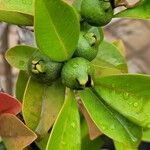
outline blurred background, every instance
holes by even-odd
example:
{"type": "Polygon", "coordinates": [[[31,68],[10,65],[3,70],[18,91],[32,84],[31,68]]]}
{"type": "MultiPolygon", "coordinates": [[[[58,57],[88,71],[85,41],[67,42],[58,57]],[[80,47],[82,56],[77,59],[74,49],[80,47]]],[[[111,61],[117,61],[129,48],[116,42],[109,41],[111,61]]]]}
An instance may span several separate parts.
{"type": "MultiPolygon", "coordinates": [[[[121,19],[114,19],[111,23],[106,26],[105,25],[104,31],[106,40],[111,42],[115,40],[122,39],[126,49],[126,57],[128,64],[130,74],[131,73],[139,73],[150,74],[150,25],[150,21],[137,20],[121,19]]],[[[18,44],[22,44],[35,45],[34,38],[34,36],[32,32],[32,28],[26,28],[20,27],[13,25],[9,25],[5,23],[0,23],[0,87],[2,87],[4,91],[8,93],[13,95],[14,93],[16,79],[18,72],[18,70],[14,68],[11,68],[9,64],[6,61],[4,56],[5,52],[8,48],[12,47],[18,44]]],[[[139,149],[144,150],[150,150],[149,144],[147,143],[142,143],[139,149]]],[[[114,149],[110,141],[109,147],[108,144],[106,147],[110,149],[114,149]]]]}

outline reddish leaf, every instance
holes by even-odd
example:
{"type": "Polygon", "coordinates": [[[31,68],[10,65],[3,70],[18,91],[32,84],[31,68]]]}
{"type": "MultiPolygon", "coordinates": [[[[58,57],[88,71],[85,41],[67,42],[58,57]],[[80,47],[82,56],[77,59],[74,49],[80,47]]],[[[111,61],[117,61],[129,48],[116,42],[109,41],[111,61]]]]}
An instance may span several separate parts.
{"type": "Polygon", "coordinates": [[[18,101],[13,97],[6,93],[2,92],[0,92],[0,115],[4,113],[10,113],[15,115],[19,113],[21,110],[21,103],[18,101]]]}
{"type": "Polygon", "coordinates": [[[2,138],[4,142],[7,149],[8,150],[20,150],[24,149],[24,148],[32,143],[37,137],[35,133],[33,132],[26,126],[15,116],[11,114],[4,114],[0,116],[0,135],[2,138]]]}

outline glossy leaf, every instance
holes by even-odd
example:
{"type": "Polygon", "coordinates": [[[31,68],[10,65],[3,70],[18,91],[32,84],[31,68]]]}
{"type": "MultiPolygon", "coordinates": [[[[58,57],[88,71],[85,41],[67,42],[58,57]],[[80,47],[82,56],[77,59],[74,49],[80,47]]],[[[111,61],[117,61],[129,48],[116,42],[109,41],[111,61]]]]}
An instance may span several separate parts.
{"type": "Polygon", "coordinates": [[[102,99],[98,96],[90,89],[87,89],[80,92],[80,97],[84,105],[92,119],[96,125],[100,130],[101,131],[109,137],[121,143],[127,144],[132,146],[136,146],[139,144],[142,134],[142,128],[134,124],[125,118],[120,114],[114,110],[109,106],[104,103],[102,99]]]}
{"type": "Polygon", "coordinates": [[[13,148],[13,150],[19,150],[23,149],[27,146],[31,144],[36,138],[37,136],[28,128],[21,122],[18,118],[11,114],[4,114],[0,116],[0,134],[4,142],[7,149],[10,150],[13,148]]]}
{"type": "Polygon", "coordinates": [[[73,54],[77,44],[79,36],[79,22],[75,11],[72,6],[69,5],[65,2],[61,0],[54,0],[56,1],[50,0],[36,0],[35,3],[35,32],[36,40],[37,44],[41,51],[42,51],[49,56],[52,60],[57,61],[64,61],[70,58],[73,54]],[[40,36],[43,35],[45,36],[40,36]]]}
{"type": "Polygon", "coordinates": [[[129,146],[129,148],[127,145],[123,145],[123,144],[118,142],[114,142],[115,148],[115,150],[138,150],[138,148],[134,148],[129,146]]]}
{"type": "Polygon", "coordinates": [[[88,126],[85,120],[84,119],[81,123],[81,138],[82,136],[81,150],[100,150],[101,148],[104,144],[104,140],[103,136],[101,136],[95,139],[96,140],[92,140],[89,138],[88,127],[88,126]]]}
{"type": "Polygon", "coordinates": [[[122,56],[117,47],[112,44],[105,41],[102,41],[102,42],[99,47],[99,50],[97,56],[92,62],[93,65],[95,69],[97,75],[107,75],[106,72],[109,72],[109,74],[118,74],[118,72],[123,73],[127,72],[128,68],[127,70],[127,65],[124,57],[122,56]]]}
{"type": "Polygon", "coordinates": [[[64,100],[65,90],[65,89],[60,82],[57,82],[50,86],[44,85],[30,78],[27,85],[24,96],[23,101],[23,116],[26,123],[32,130],[36,130],[37,133],[41,135],[46,134],[53,124],[62,106],[64,100]]]}
{"type": "Polygon", "coordinates": [[[38,126],[37,127],[36,132],[42,135],[42,134],[46,134],[53,124],[56,119],[61,108],[64,102],[65,94],[65,88],[62,84],[60,80],[59,80],[55,82],[50,86],[46,87],[45,92],[44,90],[42,102],[41,114],[38,126]]]}
{"type": "Polygon", "coordinates": [[[7,61],[14,67],[15,67],[21,70],[27,70],[27,64],[30,57],[33,53],[36,49],[37,50],[38,49],[31,47],[27,46],[23,46],[23,45],[21,46],[16,46],[12,48],[7,51],[5,56],[7,61]]]}
{"type": "Polygon", "coordinates": [[[94,65],[95,71],[95,75],[98,76],[106,76],[116,74],[122,74],[122,73],[119,69],[108,67],[98,66],[94,65]]]}
{"type": "Polygon", "coordinates": [[[149,93],[150,85],[150,76],[146,75],[135,75],[129,74],[131,75],[116,75],[104,77],[100,77],[96,79],[95,84],[95,89],[100,96],[111,106],[122,114],[130,120],[139,125],[143,127],[147,127],[150,128],[150,91],[149,93]]]}
{"type": "Polygon", "coordinates": [[[74,0],[72,6],[73,4],[73,6],[77,11],[80,15],[81,8],[81,4],[82,0],[74,0]]]}
{"type": "Polygon", "coordinates": [[[78,102],[80,110],[82,113],[87,123],[89,131],[88,132],[89,135],[88,135],[91,140],[93,140],[97,138],[98,136],[102,135],[102,133],[99,129],[95,124],[93,120],[91,118],[88,112],[81,101],[78,102]]]}
{"type": "Polygon", "coordinates": [[[29,25],[33,25],[33,0],[24,0],[26,1],[18,0],[0,0],[0,21],[3,21],[11,24],[24,25],[24,26],[29,25]]]}
{"type": "Polygon", "coordinates": [[[42,104],[43,95],[46,85],[42,85],[42,84],[34,80],[30,77],[27,84],[27,87],[26,87],[23,99],[23,107],[22,111],[23,113],[23,117],[25,121],[25,122],[30,129],[35,130],[37,126],[40,119],[42,104]]]}
{"type": "Polygon", "coordinates": [[[6,93],[0,92],[0,115],[2,115],[4,113],[8,113],[16,115],[17,114],[21,111],[21,103],[15,99],[15,98],[10,95],[6,93]]]}
{"type": "Polygon", "coordinates": [[[127,9],[123,11],[122,11],[115,15],[115,17],[126,18],[141,19],[150,19],[150,5],[149,0],[140,0],[140,1],[137,7],[131,8],[133,9],[129,8],[131,9],[127,9]]]}
{"type": "Polygon", "coordinates": [[[27,83],[27,82],[29,78],[29,74],[28,76],[27,72],[21,70],[18,75],[16,84],[15,89],[16,87],[15,92],[15,94],[17,99],[22,102],[24,93],[27,83]]]}
{"type": "Polygon", "coordinates": [[[52,130],[48,143],[47,148],[47,150],[80,150],[80,129],[79,114],[77,105],[75,97],[73,92],[68,90],[68,91],[65,102],[62,109],[61,110],[52,130]]]}
{"type": "Polygon", "coordinates": [[[125,57],[126,55],[125,50],[125,46],[122,40],[115,40],[115,42],[114,40],[112,44],[116,46],[119,51],[122,55],[123,56],[125,57]]]}
{"type": "Polygon", "coordinates": [[[21,25],[26,26],[29,25],[27,26],[32,25],[33,25],[33,17],[28,15],[17,12],[8,11],[2,10],[0,10],[0,21],[6,22],[10,24],[21,25]]]}
{"type": "Polygon", "coordinates": [[[33,15],[33,0],[24,0],[26,1],[18,0],[0,0],[0,10],[10,11],[14,12],[18,12],[24,14],[33,15]]]}

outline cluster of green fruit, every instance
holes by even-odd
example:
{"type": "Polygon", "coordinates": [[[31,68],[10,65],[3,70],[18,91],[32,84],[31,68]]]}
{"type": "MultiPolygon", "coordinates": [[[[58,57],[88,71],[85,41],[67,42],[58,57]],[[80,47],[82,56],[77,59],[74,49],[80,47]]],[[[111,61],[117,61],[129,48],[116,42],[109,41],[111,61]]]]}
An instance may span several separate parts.
{"type": "Polygon", "coordinates": [[[70,59],[66,62],[55,62],[51,60],[48,56],[44,54],[40,51],[36,51],[29,60],[28,65],[28,71],[32,77],[39,81],[43,83],[50,84],[57,79],[61,77],[62,81],[63,84],[68,87],[72,89],[84,89],[85,87],[89,87],[93,85],[94,71],[94,69],[90,62],[91,61],[97,56],[99,44],[100,44],[100,40],[96,33],[92,30],[93,26],[97,27],[105,25],[109,22],[110,22],[113,15],[113,7],[111,1],[99,0],[82,0],[81,7],[80,15],[82,19],[81,20],[81,30],[78,43],[75,51],[71,59],[70,59]]]}

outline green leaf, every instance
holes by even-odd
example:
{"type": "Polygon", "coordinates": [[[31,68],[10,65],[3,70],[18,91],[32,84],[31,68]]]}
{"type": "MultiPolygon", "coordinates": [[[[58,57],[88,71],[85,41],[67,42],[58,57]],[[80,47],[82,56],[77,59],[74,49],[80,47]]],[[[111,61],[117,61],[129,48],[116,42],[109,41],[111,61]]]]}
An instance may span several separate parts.
{"type": "Polygon", "coordinates": [[[114,142],[115,148],[117,150],[138,150],[138,148],[134,148],[129,146],[128,148],[128,145],[124,145],[124,144],[118,142],[114,142]]]}
{"type": "Polygon", "coordinates": [[[22,25],[26,26],[29,25],[33,25],[33,0],[24,0],[26,1],[18,0],[0,0],[0,21],[2,21],[12,24],[22,25]]]}
{"type": "Polygon", "coordinates": [[[30,129],[35,130],[39,122],[41,113],[42,104],[43,94],[46,87],[46,85],[43,85],[34,80],[30,77],[27,84],[24,95],[23,100],[22,113],[23,111],[23,117],[25,121],[25,122],[30,129]]]}
{"type": "Polygon", "coordinates": [[[27,67],[28,61],[30,57],[33,53],[33,52],[38,49],[31,47],[27,46],[23,46],[23,45],[21,46],[16,46],[12,48],[7,51],[5,57],[6,59],[12,66],[17,68],[21,70],[27,70],[27,67]]]}
{"type": "Polygon", "coordinates": [[[70,58],[73,54],[77,45],[79,36],[79,23],[76,12],[75,11],[72,6],[69,5],[65,2],[61,0],[36,0],[35,3],[35,32],[36,40],[37,44],[41,51],[42,51],[49,56],[52,60],[57,61],[64,61],[70,58]]]}
{"type": "Polygon", "coordinates": [[[116,46],[117,47],[119,51],[122,55],[124,58],[126,55],[125,50],[125,46],[122,40],[114,40],[112,44],[116,46]]]}
{"type": "Polygon", "coordinates": [[[65,94],[65,88],[62,84],[60,80],[59,80],[55,82],[50,86],[46,87],[45,92],[43,95],[42,108],[41,115],[38,126],[37,127],[36,132],[42,135],[47,133],[48,131],[51,127],[56,119],[61,108],[64,102],[65,94]]]}
{"type": "Polygon", "coordinates": [[[55,82],[51,85],[50,86],[44,85],[30,78],[27,85],[24,96],[23,101],[23,116],[26,123],[32,130],[36,130],[37,133],[43,136],[45,134],[46,134],[53,124],[63,104],[65,93],[65,89],[63,85],[62,85],[60,81],[55,82]]]}
{"type": "Polygon", "coordinates": [[[74,8],[75,8],[78,13],[82,12],[81,11],[81,6],[82,0],[73,0],[73,4],[72,4],[74,8]]]}
{"type": "Polygon", "coordinates": [[[111,74],[126,73],[128,69],[127,68],[127,64],[124,57],[122,55],[119,51],[117,47],[112,44],[105,41],[102,41],[99,47],[99,50],[97,56],[92,62],[93,65],[95,69],[96,73],[96,75],[106,75],[111,74]]]}
{"type": "Polygon", "coordinates": [[[17,99],[22,102],[24,93],[27,83],[27,82],[29,78],[28,74],[24,71],[21,70],[18,75],[18,76],[15,89],[15,94],[17,99]]]}
{"type": "Polygon", "coordinates": [[[77,105],[75,97],[73,91],[69,91],[69,89],[68,88],[66,99],[62,109],[55,123],[50,136],[47,147],[47,150],[80,150],[80,127],[79,114],[77,105]]]}
{"type": "Polygon", "coordinates": [[[150,129],[143,129],[143,133],[142,140],[148,142],[150,142],[150,129]]]}
{"type": "Polygon", "coordinates": [[[95,80],[95,89],[97,92],[108,104],[130,120],[139,125],[143,127],[150,128],[150,90],[149,92],[150,86],[150,76],[146,75],[135,75],[129,74],[131,75],[115,75],[104,77],[100,77],[95,80]]]}
{"type": "Polygon", "coordinates": [[[32,143],[37,137],[35,133],[33,132],[26,126],[15,116],[11,114],[4,114],[0,116],[0,134],[4,142],[7,149],[8,150],[12,150],[10,149],[16,150],[20,150],[24,149],[24,148],[32,143]]]}
{"type": "Polygon", "coordinates": [[[29,15],[24,14],[17,12],[8,11],[4,10],[0,10],[0,21],[6,22],[12,24],[27,26],[28,24],[28,26],[33,25],[33,17],[29,15]]]}
{"type": "Polygon", "coordinates": [[[100,130],[101,131],[109,137],[121,143],[127,144],[132,146],[136,146],[139,144],[142,134],[142,128],[136,125],[125,118],[120,114],[114,110],[109,106],[104,103],[103,100],[90,89],[87,89],[79,92],[80,96],[81,99],[84,105],[92,119],[100,130]]]}
{"type": "Polygon", "coordinates": [[[140,0],[140,1],[137,7],[132,8],[128,9],[125,10],[120,12],[113,17],[127,18],[142,19],[150,19],[150,5],[149,0],[140,0]]]}
{"type": "Polygon", "coordinates": [[[92,141],[89,137],[88,128],[87,124],[85,120],[84,119],[81,123],[81,135],[82,139],[81,150],[89,150],[87,149],[92,150],[101,150],[99,149],[103,146],[104,142],[103,136],[101,136],[93,140],[92,141]]]}
{"type": "Polygon", "coordinates": [[[0,0],[0,10],[10,11],[14,12],[18,12],[24,14],[33,15],[33,0],[24,0],[26,1],[18,0],[0,0]]]}
{"type": "MultiPolygon", "coordinates": [[[[84,117],[84,118],[86,121],[86,123],[88,127],[88,138],[90,138],[92,140],[96,139],[98,137],[103,134],[95,124],[93,120],[91,118],[88,112],[81,101],[80,99],[78,102],[79,108],[81,112],[84,117]]],[[[83,121],[82,123],[84,124],[83,121]]]]}

